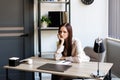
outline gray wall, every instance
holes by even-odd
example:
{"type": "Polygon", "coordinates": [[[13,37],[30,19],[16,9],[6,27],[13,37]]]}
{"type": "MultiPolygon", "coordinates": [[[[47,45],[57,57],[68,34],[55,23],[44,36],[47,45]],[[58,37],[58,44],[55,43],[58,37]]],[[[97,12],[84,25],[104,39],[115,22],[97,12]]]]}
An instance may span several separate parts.
{"type": "Polygon", "coordinates": [[[120,77],[120,41],[113,40],[111,39],[107,39],[107,61],[110,62],[114,63],[113,67],[112,68],[112,73],[119,77],[120,77]]]}

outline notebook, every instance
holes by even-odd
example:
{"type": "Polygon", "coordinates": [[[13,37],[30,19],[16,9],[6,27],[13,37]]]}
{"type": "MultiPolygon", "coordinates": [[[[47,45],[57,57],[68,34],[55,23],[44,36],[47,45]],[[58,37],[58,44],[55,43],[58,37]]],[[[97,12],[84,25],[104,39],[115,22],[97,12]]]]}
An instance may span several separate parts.
{"type": "Polygon", "coordinates": [[[37,69],[46,70],[52,71],[63,72],[70,68],[72,66],[70,65],[62,65],[49,63],[47,63],[43,65],[37,68],[37,69]]]}

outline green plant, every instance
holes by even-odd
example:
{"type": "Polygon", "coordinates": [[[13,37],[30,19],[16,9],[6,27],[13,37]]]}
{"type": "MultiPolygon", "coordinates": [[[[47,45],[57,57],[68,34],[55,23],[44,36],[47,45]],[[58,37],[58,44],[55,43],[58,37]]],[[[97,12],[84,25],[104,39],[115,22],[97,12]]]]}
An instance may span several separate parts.
{"type": "Polygon", "coordinates": [[[45,16],[42,16],[41,20],[41,24],[43,22],[47,22],[47,24],[51,24],[51,22],[49,18],[45,16]]]}

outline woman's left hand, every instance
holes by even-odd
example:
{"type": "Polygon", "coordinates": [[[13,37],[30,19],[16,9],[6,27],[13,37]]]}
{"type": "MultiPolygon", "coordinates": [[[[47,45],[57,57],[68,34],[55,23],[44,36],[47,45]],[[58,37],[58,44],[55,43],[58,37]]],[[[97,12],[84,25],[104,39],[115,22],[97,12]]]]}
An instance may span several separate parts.
{"type": "Polygon", "coordinates": [[[62,55],[61,60],[65,60],[65,56],[64,58],[62,55]]]}

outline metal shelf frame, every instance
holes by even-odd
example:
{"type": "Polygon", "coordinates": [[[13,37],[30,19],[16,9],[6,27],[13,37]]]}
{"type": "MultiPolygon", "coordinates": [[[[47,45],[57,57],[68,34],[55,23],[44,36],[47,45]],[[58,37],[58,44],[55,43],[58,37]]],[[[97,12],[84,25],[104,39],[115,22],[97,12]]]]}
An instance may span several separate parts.
{"type": "Polygon", "coordinates": [[[39,57],[41,57],[41,31],[43,30],[47,31],[48,30],[58,30],[58,28],[57,27],[51,28],[53,27],[49,28],[51,27],[45,28],[41,28],[41,23],[40,25],[41,21],[40,23],[41,15],[41,4],[44,3],[50,3],[51,5],[54,4],[65,4],[65,12],[66,10],[69,14],[69,23],[71,23],[71,17],[70,19],[71,13],[70,15],[71,11],[71,7],[69,6],[71,6],[71,2],[70,1],[72,0],[59,1],[44,1],[38,0],[38,47],[39,53],[39,57]]]}

